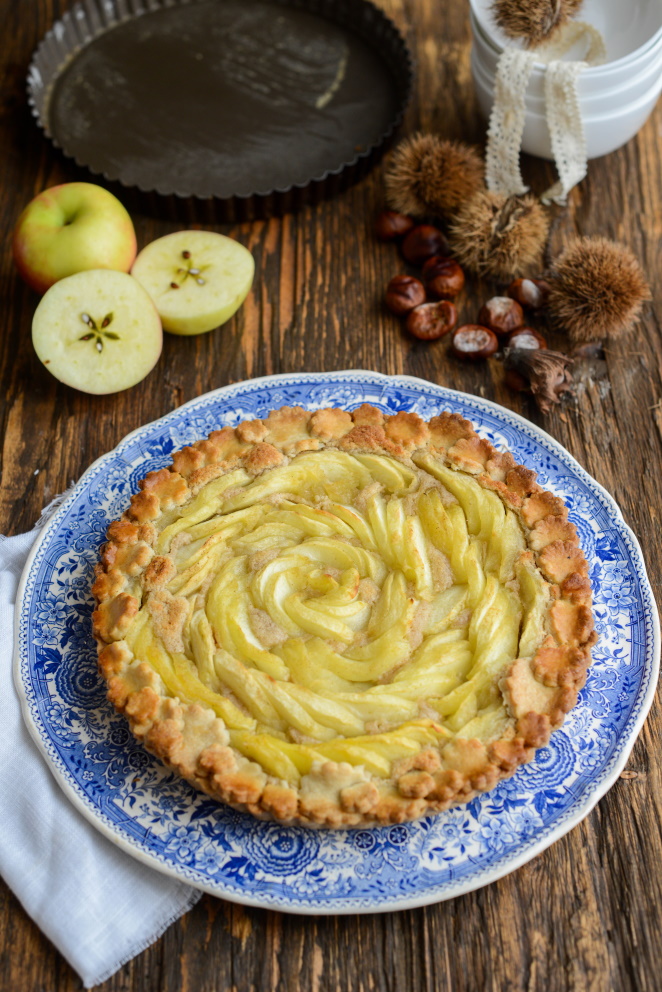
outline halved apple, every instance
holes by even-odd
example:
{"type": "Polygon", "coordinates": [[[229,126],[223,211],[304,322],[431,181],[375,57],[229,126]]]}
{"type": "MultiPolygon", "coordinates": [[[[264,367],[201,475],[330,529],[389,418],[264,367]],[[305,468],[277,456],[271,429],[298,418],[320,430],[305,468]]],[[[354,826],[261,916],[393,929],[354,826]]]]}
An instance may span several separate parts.
{"type": "Polygon", "coordinates": [[[225,323],[238,309],[244,301],[251,287],[254,274],[254,258],[246,248],[232,239],[214,232],[202,231],[180,231],[160,238],[147,245],[139,254],[130,272],[153,298],[165,330],[182,335],[192,335],[207,332],[225,323]]]}
{"type": "Polygon", "coordinates": [[[56,282],[44,295],[37,308],[33,319],[32,338],[36,353],[47,369],[60,381],[84,392],[95,394],[114,393],[133,386],[144,378],[156,364],[162,349],[162,326],[155,305],[141,285],[128,274],[111,270],[99,269],[81,272],[56,282]]]}

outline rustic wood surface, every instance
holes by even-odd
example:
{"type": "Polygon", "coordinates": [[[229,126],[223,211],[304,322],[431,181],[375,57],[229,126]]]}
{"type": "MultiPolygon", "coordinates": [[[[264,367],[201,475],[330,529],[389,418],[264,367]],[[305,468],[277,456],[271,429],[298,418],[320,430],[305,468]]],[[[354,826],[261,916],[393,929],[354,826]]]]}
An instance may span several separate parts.
{"type": "MultiPolygon", "coordinates": [[[[167,335],[162,359],[153,373],[135,389],[109,397],[89,397],[58,384],[37,361],[30,342],[31,317],[38,298],[15,275],[9,237],[20,209],[38,190],[58,182],[90,178],[51,147],[31,118],[23,87],[29,58],[42,35],[70,4],[49,0],[0,0],[3,35],[0,69],[0,230],[0,413],[3,439],[0,532],[13,535],[30,527],[45,504],[130,431],[213,387],[269,373],[362,367],[388,373],[407,373],[487,397],[523,414],[558,439],[617,500],[643,546],[656,594],[661,580],[659,479],[662,473],[662,104],[635,140],[612,156],[591,163],[590,175],[572,195],[554,230],[554,249],[576,234],[602,234],[625,240],[641,258],[653,284],[654,302],[635,334],[608,347],[606,380],[583,385],[575,405],[542,417],[529,399],[507,391],[498,362],[472,369],[450,359],[444,341],[430,345],[409,341],[381,303],[383,286],[400,269],[395,249],[373,239],[370,225],[383,200],[380,168],[343,195],[280,218],[216,226],[193,210],[188,218],[237,237],[254,252],[258,267],[254,291],[241,311],[223,330],[190,340],[167,335]]],[[[452,990],[619,992],[662,989],[662,790],[660,752],[662,717],[658,699],[631,756],[627,771],[580,826],[524,867],[491,886],[449,902],[406,912],[356,917],[304,918],[237,906],[207,896],[157,942],[100,987],[106,992],[212,992],[280,989],[289,992],[452,990]]],[[[457,0],[380,0],[408,37],[418,61],[416,92],[401,133],[421,127],[480,143],[484,134],[470,85],[468,3],[457,0]]],[[[78,978],[0,882],[0,990],[68,992],[82,988],[78,978]]],[[[172,204],[114,188],[133,213],[140,246],[183,225],[172,204]]],[[[471,284],[462,300],[463,315],[470,321],[495,286],[471,284]]],[[[539,192],[554,178],[549,165],[527,159],[524,172],[539,192]]]]}

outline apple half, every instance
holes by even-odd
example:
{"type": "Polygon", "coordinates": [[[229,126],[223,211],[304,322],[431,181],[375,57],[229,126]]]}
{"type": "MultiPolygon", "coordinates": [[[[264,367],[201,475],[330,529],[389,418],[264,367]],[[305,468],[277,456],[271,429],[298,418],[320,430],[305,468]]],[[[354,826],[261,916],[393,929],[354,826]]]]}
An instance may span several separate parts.
{"type": "Polygon", "coordinates": [[[164,236],[150,243],[139,253],[131,270],[132,275],[150,295],[158,310],[165,330],[182,335],[194,335],[209,331],[225,323],[238,309],[244,301],[252,285],[254,274],[254,259],[250,252],[238,242],[215,232],[188,230],[164,236]]]}
{"type": "Polygon", "coordinates": [[[126,273],[100,269],[82,272],[60,280],[49,289],[40,302],[33,317],[32,338],[36,353],[42,363],[58,380],[81,391],[94,394],[114,393],[129,388],[142,380],[153,368],[161,354],[163,338],[160,318],[152,300],[139,283],[126,273]]]}
{"type": "Polygon", "coordinates": [[[22,278],[41,295],[58,280],[84,270],[104,268],[128,272],[136,256],[136,238],[132,220],[121,202],[103,187],[83,182],[74,182],[60,185],[44,190],[30,202],[19,217],[13,236],[13,251],[15,263],[22,278]]]}

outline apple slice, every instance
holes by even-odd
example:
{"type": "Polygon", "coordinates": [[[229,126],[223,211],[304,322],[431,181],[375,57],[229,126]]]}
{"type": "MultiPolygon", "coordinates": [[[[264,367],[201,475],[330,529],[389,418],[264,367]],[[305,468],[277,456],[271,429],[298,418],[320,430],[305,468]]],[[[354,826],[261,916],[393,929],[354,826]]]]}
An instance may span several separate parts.
{"type": "Polygon", "coordinates": [[[254,258],[246,248],[232,239],[213,232],[192,230],[176,232],[151,242],[138,255],[130,272],[152,297],[159,313],[165,330],[182,335],[192,335],[207,332],[225,323],[243,303],[251,287],[254,274],[254,258]]]}
{"type": "Polygon", "coordinates": [[[139,283],[128,274],[106,269],[97,269],[82,272],[60,280],[49,289],[40,302],[33,317],[32,338],[37,356],[50,372],[60,381],[84,392],[95,394],[115,393],[135,385],[151,371],[161,354],[163,337],[161,323],[153,301],[139,283]]]}

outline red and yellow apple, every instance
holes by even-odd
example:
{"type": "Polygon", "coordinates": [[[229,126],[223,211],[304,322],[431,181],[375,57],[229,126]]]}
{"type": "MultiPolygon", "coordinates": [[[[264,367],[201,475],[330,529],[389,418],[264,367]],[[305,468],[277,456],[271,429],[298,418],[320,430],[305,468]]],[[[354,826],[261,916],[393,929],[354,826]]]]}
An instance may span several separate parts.
{"type": "Polygon", "coordinates": [[[90,183],[74,182],[45,189],[29,203],[18,219],[13,238],[14,259],[21,276],[33,289],[42,294],[62,278],[91,269],[109,269],[128,272],[136,256],[136,236],[130,216],[119,200],[104,188],[90,183]]]}

